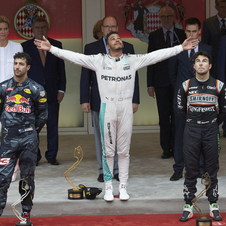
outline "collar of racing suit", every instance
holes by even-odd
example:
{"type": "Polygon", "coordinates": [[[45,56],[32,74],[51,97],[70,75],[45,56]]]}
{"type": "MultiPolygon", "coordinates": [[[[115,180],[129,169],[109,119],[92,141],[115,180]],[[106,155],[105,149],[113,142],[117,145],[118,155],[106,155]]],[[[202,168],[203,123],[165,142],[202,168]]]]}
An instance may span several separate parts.
{"type": "Polygon", "coordinates": [[[115,60],[116,62],[120,61],[123,57],[123,53],[120,57],[114,58],[116,57],[111,57],[108,53],[108,57],[111,59],[115,60]]]}
{"type": "Polygon", "coordinates": [[[13,77],[13,86],[15,84],[17,86],[23,86],[27,84],[28,82],[28,77],[26,77],[26,79],[22,82],[17,82],[13,77]]]}

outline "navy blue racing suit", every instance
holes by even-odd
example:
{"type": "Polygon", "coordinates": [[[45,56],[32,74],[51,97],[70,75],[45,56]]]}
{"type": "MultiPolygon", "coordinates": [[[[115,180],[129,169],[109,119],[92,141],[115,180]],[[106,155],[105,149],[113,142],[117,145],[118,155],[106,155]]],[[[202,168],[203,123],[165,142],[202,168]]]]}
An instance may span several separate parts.
{"type": "Polygon", "coordinates": [[[215,203],[218,199],[218,184],[217,173],[219,169],[219,154],[220,150],[219,137],[219,130],[218,125],[224,121],[226,117],[226,108],[225,87],[224,83],[210,76],[209,79],[203,82],[199,81],[195,77],[184,82],[178,92],[177,100],[179,113],[186,121],[183,140],[183,151],[186,171],[185,175],[184,190],[184,201],[189,204],[195,198],[197,178],[199,173],[199,164],[200,154],[202,151],[204,158],[204,168],[205,172],[208,172],[211,179],[211,184],[209,189],[207,190],[206,195],[210,203],[215,203]]]}
{"type": "Polygon", "coordinates": [[[22,202],[22,208],[24,212],[30,212],[33,204],[32,201],[34,193],[34,172],[36,167],[38,143],[36,130],[40,131],[47,119],[48,114],[46,93],[43,87],[34,81],[27,77],[22,83],[17,82],[12,78],[1,83],[0,86],[0,112],[2,127],[2,134],[0,154],[0,216],[6,204],[7,197],[7,193],[17,160],[18,158],[21,175],[21,179],[28,178],[31,192],[30,195],[29,202],[22,202]]]}

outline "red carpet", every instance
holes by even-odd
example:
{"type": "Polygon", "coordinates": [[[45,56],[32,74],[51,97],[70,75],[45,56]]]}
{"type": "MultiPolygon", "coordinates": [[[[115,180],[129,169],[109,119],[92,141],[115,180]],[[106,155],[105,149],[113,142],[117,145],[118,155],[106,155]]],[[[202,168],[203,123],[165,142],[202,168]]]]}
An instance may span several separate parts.
{"type": "MultiPolygon", "coordinates": [[[[195,226],[196,222],[195,218],[200,217],[199,214],[194,214],[194,217],[187,222],[179,222],[179,218],[182,214],[150,214],[148,215],[114,215],[92,216],[75,216],[53,217],[32,217],[31,219],[34,226],[106,226],[164,226],[195,226]]],[[[0,226],[15,226],[15,223],[19,221],[18,219],[14,218],[0,218],[0,226]]],[[[213,221],[212,224],[213,226],[218,225],[226,225],[226,213],[221,213],[223,220],[219,222],[213,221]]]]}

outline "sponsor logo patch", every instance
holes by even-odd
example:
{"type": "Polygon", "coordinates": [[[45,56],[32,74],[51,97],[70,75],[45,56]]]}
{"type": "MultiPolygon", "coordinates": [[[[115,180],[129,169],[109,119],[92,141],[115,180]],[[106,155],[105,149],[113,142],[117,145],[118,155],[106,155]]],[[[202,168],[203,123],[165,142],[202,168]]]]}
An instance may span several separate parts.
{"type": "Polygon", "coordinates": [[[42,98],[38,101],[41,103],[43,103],[47,101],[47,99],[46,98],[42,98]]]}
{"type": "Polygon", "coordinates": [[[206,124],[210,122],[208,121],[203,121],[205,122],[199,121],[197,121],[197,124],[206,124]]]}
{"type": "Polygon", "coordinates": [[[216,87],[207,86],[207,90],[208,89],[216,90],[216,87]]]}
{"type": "Polygon", "coordinates": [[[12,112],[25,113],[31,113],[31,108],[30,106],[26,107],[26,108],[21,105],[19,105],[15,104],[14,107],[10,107],[10,106],[6,104],[5,106],[5,110],[8,112],[12,112]]]}
{"type": "Polygon", "coordinates": [[[194,87],[189,87],[189,91],[191,89],[198,89],[198,86],[194,87]]]}
{"type": "Polygon", "coordinates": [[[110,127],[110,123],[107,123],[108,132],[110,144],[112,144],[112,139],[110,127]]]}
{"type": "Polygon", "coordinates": [[[23,103],[29,104],[29,100],[30,98],[27,99],[20,95],[21,94],[17,94],[13,96],[10,96],[12,97],[7,96],[7,100],[6,101],[7,103],[10,102],[18,104],[23,103]]]}
{"type": "Polygon", "coordinates": [[[45,91],[40,91],[40,96],[43,97],[45,96],[45,91]]]}
{"type": "Polygon", "coordinates": [[[24,89],[24,92],[30,94],[31,94],[31,93],[30,89],[24,89]]]}
{"type": "Polygon", "coordinates": [[[106,70],[112,70],[112,68],[107,66],[103,66],[103,69],[106,70]]]}
{"type": "Polygon", "coordinates": [[[15,89],[12,87],[8,87],[6,90],[6,92],[9,91],[13,91],[15,89]]]}
{"type": "Polygon", "coordinates": [[[0,165],[8,165],[10,163],[10,159],[12,158],[0,158],[0,165]]]}
{"type": "Polygon", "coordinates": [[[129,70],[130,68],[130,66],[127,66],[123,67],[123,70],[129,70]]]}
{"type": "Polygon", "coordinates": [[[129,80],[131,80],[132,76],[130,75],[122,77],[116,77],[104,75],[101,75],[101,79],[103,80],[110,81],[119,82],[129,80]]]}

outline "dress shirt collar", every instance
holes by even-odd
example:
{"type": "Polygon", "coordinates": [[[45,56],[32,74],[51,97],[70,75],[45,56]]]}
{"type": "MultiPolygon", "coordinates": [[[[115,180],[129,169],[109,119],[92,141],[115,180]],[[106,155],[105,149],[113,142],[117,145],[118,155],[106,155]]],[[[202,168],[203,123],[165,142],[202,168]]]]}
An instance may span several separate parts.
{"type": "Polygon", "coordinates": [[[106,51],[107,54],[109,54],[109,51],[106,46],[106,41],[104,37],[103,36],[103,40],[106,51]]]}
{"type": "MultiPolygon", "coordinates": [[[[220,28],[221,28],[223,24],[222,21],[223,17],[222,19],[217,13],[217,17],[219,22],[220,28]]],[[[226,24],[226,18],[224,18],[225,22],[225,26],[226,24]]]]}
{"type": "MultiPolygon", "coordinates": [[[[167,29],[163,27],[162,26],[164,34],[166,35],[166,33],[168,30],[168,29],[167,29]]],[[[170,29],[169,30],[170,31],[171,31],[170,35],[172,33],[173,35],[174,31],[174,26],[170,29]]]]}
{"type": "MultiPolygon", "coordinates": [[[[194,50],[196,54],[197,53],[199,49],[198,45],[199,46],[198,44],[194,50]]],[[[188,58],[190,58],[190,54],[191,50],[188,50],[188,58]]]]}

